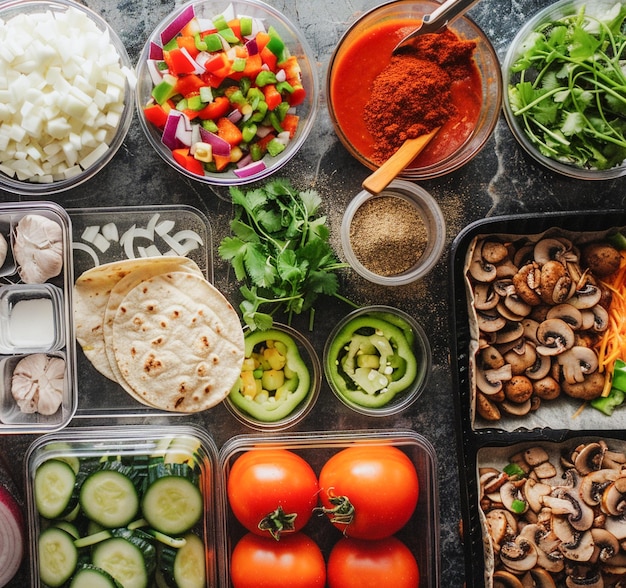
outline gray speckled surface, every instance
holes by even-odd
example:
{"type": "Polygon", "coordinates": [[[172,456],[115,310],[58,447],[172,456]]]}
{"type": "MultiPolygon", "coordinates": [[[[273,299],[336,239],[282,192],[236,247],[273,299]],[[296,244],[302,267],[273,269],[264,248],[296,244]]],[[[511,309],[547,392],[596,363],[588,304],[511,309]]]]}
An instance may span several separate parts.
{"type": "MultiPolygon", "coordinates": [[[[302,430],[409,427],[428,437],[437,452],[440,496],[440,522],[441,586],[461,587],[464,580],[463,550],[458,531],[461,514],[455,431],[457,426],[453,404],[453,382],[449,364],[451,326],[447,298],[448,250],[434,271],[420,282],[393,290],[369,285],[352,273],[342,274],[344,293],[359,303],[384,303],[397,306],[415,315],[429,334],[433,350],[433,370],[426,391],[415,405],[400,417],[376,420],[356,416],[339,406],[325,385],[313,414],[298,427],[302,430]]],[[[474,220],[498,214],[623,207],[626,179],[589,183],[566,179],[541,168],[522,153],[502,117],[482,153],[463,168],[446,177],[421,183],[440,203],[448,225],[447,245],[464,226],[474,220]]],[[[210,189],[186,179],[164,164],[145,142],[136,116],[125,143],[108,167],[87,184],[53,198],[67,208],[109,205],[115,206],[184,203],[197,207],[208,216],[213,230],[214,247],[227,232],[232,207],[210,189]]],[[[301,152],[281,172],[299,186],[312,186],[322,194],[335,244],[339,250],[338,234],[342,211],[369,171],[350,157],[334,135],[322,95],[317,124],[301,152]]],[[[361,13],[379,3],[373,0],[268,0],[300,25],[317,57],[320,79],[323,88],[326,64],[335,44],[351,22],[361,13]]],[[[84,3],[107,19],[124,41],[134,63],[150,30],[175,6],[173,0],[88,0],[84,3]]],[[[520,24],[547,2],[538,0],[483,0],[469,12],[491,40],[501,59],[520,24]]],[[[233,434],[245,432],[221,405],[205,414],[187,419],[205,425],[219,446],[233,434]]],[[[320,354],[330,325],[348,308],[321,302],[313,340],[320,354]]],[[[215,258],[216,285],[235,302],[237,289],[226,265],[215,258]]],[[[0,437],[0,446],[7,455],[22,456],[33,437],[0,437]]],[[[10,585],[24,587],[29,581],[26,569],[10,585]]],[[[13,473],[22,486],[20,459],[12,459],[13,473]]],[[[0,201],[20,200],[15,195],[0,191],[0,201]]],[[[79,386],[98,385],[82,377],[79,386]]],[[[80,421],[81,425],[103,422],[80,421]]]]}

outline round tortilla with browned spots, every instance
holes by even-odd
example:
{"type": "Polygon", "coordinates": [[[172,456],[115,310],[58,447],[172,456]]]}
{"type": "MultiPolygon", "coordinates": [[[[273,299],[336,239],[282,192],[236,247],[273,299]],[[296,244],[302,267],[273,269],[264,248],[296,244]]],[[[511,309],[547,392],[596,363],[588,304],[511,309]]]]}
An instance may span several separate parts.
{"type": "Polygon", "coordinates": [[[207,409],[222,401],[230,391],[240,374],[244,355],[244,337],[239,318],[234,308],[218,290],[202,277],[190,272],[168,272],[146,279],[127,292],[117,307],[112,324],[111,344],[118,368],[127,385],[146,403],[165,410],[190,413],[207,409]]]}

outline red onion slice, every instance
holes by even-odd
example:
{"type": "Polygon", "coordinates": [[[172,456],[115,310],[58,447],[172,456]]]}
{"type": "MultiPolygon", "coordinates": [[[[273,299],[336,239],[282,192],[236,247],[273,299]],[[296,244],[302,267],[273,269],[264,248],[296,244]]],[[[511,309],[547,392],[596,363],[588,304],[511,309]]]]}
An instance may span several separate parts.
{"type": "Polygon", "coordinates": [[[195,12],[193,4],[189,5],[169,24],[165,28],[161,33],[161,42],[163,46],[170,42],[195,16],[195,12]]]}
{"type": "Polygon", "coordinates": [[[231,152],[231,147],[229,143],[217,135],[200,127],[200,134],[203,141],[211,145],[212,149],[214,155],[223,156],[229,156],[231,152]]]}
{"type": "Polygon", "coordinates": [[[0,485],[0,587],[6,586],[14,576],[20,567],[24,551],[24,539],[23,518],[19,506],[13,496],[4,486],[0,485]]]}
{"type": "Polygon", "coordinates": [[[257,174],[266,169],[265,163],[262,160],[254,162],[243,167],[234,169],[233,172],[237,177],[242,178],[248,178],[257,174]]]}
{"type": "Polygon", "coordinates": [[[163,48],[156,43],[155,44],[152,40],[149,45],[149,59],[154,60],[163,60],[163,48]]]}

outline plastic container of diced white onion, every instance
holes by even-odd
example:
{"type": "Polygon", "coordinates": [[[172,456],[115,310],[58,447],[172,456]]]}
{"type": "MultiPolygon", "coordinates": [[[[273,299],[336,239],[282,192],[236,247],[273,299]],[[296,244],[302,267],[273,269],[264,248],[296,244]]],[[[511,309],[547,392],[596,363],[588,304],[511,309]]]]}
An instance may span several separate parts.
{"type": "Polygon", "coordinates": [[[126,137],[133,115],[134,72],[124,44],[106,21],[88,8],[71,0],[8,0],[0,4],[0,46],[12,49],[0,51],[0,187],[13,193],[28,195],[50,195],[78,186],[98,173],[113,157],[126,137]]]}

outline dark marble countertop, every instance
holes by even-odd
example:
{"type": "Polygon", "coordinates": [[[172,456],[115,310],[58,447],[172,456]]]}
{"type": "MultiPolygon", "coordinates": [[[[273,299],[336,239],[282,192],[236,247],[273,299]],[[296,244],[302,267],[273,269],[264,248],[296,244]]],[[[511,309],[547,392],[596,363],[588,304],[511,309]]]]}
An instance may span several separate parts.
{"type": "MultiPolygon", "coordinates": [[[[472,221],[495,215],[595,209],[623,208],[626,191],[626,178],[602,182],[574,181],[547,171],[526,156],[516,144],[502,115],[492,136],[481,153],[461,169],[445,177],[420,183],[440,203],[447,225],[446,252],[431,274],[414,284],[393,289],[371,285],[352,272],[342,273],[342,292],[360,304],[382,303],[396,306],[413,314],[429,334],[433,352],[433,367],[428,387],[416,403],[400,416],[377,419],[361,417],[339,405],[325,385],[313,413],[298,426],[298,430],[381,428],[410,428],[424,435],[436,449],[439,487],[441,586],[463,586],[465,569],[459,526],[461,518],[461,490],[456,441],[457,422],[453,402],[455,392],[450,364],[450,336],[456,326],[450,323],[448,295],[449,247],[457,234],[472,221]]],[[[380,3],[374,0],[267,0],[301,27],[315,54],[323,93],[316,125],[300,153],[280,172],[300,187],[313,187],[322,195],[335,247],[340,255],[339,230],[343,211],[369,171],[350,157],[335,136],[327,112],[323,92],[327,62],[340,36],[362,12],[380,3]]],[[[215,283],[232,301],[237,301],[237,287],[227,265],[218,258],[215,245],[227,234],[232,211],[225,194],[185,178],[164,163],[145,140],[135,115],[130,131],[120,151],[103,171],[81,186],[51,198],[66,208],[143,205],[184,204],[196,207],[207,215],[213,232],[215,283]]],[[[85,4],[107,19],[123,40],[134,64],[149,32],[175,6],[174,0],[85,0],[85,4]]],[[[529,16],[548,3],[544,0],[483,0],[468,13],[484,30],[502,59],[515,32],[529,16]]],[[[183,418],[204,425],[219,446],[236,433],[250,433],[220,405],[203,414],[183,418]]],[[[0,449],[8,456],[18,485],[23,489],[21,456],[25,453],[34,436],[0,436],[0,449]]],[[[320,355],[332,322],[350,309],[322,301],[318,306],[316,327],[312,339],[320,355]]],[[[23,587],[28,585],[27,561],[11,586],[23,587]]],[[[0,189],[0,202],[10,202],[25,199],[0,189]]],[[[111,424],[107,421],[77,419],[70,426],[111,424]]],[[[79,388],[98,384],[79,374],[79,388]]],[[[163,416],[157,422],[166,426],[169,421],[163,416]]]]}

